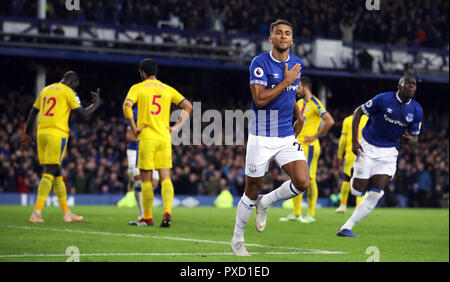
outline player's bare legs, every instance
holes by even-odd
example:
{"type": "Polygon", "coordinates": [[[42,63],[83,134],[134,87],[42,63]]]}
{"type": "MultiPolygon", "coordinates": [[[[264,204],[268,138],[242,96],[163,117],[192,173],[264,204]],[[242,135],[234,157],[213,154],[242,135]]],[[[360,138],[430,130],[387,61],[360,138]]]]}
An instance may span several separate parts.
{"type": "Polygon", "coordinates": [[[309,170],[307,164],[307,162],[302,160],[297,160],[299,161],[294,161],[284,165],[282,168],[290,178],[293,184],[299,191],[303,192],[307,190],[310,184],[309,170]]]}
{"type": "Polygon", "coordinates": [[[391,176],[387,175],[375,175],[368,179],[352,179],[351,184],[351,191],[354,196],[361,197],[367,194],[367,196],[363,199],[347,222],[339,229],[338,236],[347,237],[357,237],[350,230],[359,222],[369,215],[371,211],[375,208],[377,204],[384,194],[384,189],[391,180],[391,176]]]}

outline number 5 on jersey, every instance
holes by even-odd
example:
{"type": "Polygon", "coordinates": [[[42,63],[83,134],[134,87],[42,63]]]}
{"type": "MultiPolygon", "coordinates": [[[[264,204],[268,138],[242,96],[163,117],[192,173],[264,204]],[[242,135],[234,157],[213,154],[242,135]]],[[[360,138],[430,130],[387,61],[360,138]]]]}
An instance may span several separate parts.
{"type": "Polygon", "coordinates": [[[160,114],[161,110],[162,110],[161,106],[158,102],[158,101],[156,100],[161,99],[162,95],[154,95],[153,97],[152,106],[156,106],[157,108],[157,110],[155,111],[151,111],[152,116],[153,115],[157,115],[160,114]]]}

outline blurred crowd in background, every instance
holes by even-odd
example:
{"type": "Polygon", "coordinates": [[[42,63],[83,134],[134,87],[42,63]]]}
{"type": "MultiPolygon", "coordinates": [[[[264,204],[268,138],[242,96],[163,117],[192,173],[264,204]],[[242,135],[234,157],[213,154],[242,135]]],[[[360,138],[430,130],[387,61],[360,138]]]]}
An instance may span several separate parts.
{"type": "MultiPolygon", "coordinates": [[[[121,100],[103,95],[103,104],[90,120],[85,120],[73,113],[70,120],[70,135],[67,152],[62,164],[69,194],[86,193],[90,194],[125,193],[128,181],[125,137],[126,123],[121,110],[121,100]]],[[[449,148],[448,111],[432,111],[425,107],[423,130],[418,147],[401,147],[397,174],[387,190],[383,202],[385,206],[439,207],[448,206],[449,174],[449,148]]],[[[244,192],[245,179],[244,170],[246,146],[205,146],[181,145],[173,147],[173,161],[172,178],[176,194],[205,195],[218,195],[222,189],[230,189],[231,193],[237,196],[244,192]]],[[[20,151],[20,138],[23,133],[27,114],[34,100],[33,94],[20,87],[15,90],[2,89],[6,94],[0,96],[0,192],[36,193],[41,173],[35,146],[20,151]]],[[[338,194],[342,181],[341,169],[338,165],[337,155],[338,143],[343,119],[352,112],[352,108],[345,109],[331,104],[327,109],[336,120],[336,124],[325,137],[320,138],[321,152],[317,174],[319,197],[331,197],[338,194]]],[[[273,162],[265,178],[263,193],[278,187],[288,178],[273,162]]],[[[352,83],[352,89],[356,92],[364,90],[364,82],[352,83]]],[[[246,101],[240,109],[245,110],[250,107],[246,101]]],[[[201,105],[204,112],[207,108],[206,103],[201,105]]],[[[250,95],[244,99],[249,102],[250,95]]]]}
{"type": "MultiPolygon", "coordinates": [[[[396,0],[382,0],[380,11],[366,10],[365,1],[359,1],[356,6],[354,0],[308,0],[294,1],[282,0],[276,1],[264,0],[258,1],[242,0],[221,1],[217,0],[107,0],[82,0],[80,11],[68,12],[66,8],[66,0],[47,0],[47,18],[70,20],[79,23],[100,23],[119,25],[134,25],[157,26],[158,21],[168,21],[175,24],[182,23],[186,29],[215,31],[221,33],[237,33],[267,35],[271,22],[278,18],[283,18],[293,22],[295,29],[295,36],[304,40],[311,40],[318,37],[344,40],[348,42],[357,41],[412,46],[423,46],[441,48],[449,48],[449,2],[445,0],[426,0],[422,1],[396,0]]],[[[0,14],[18,17],[36,17],[38,0],[0,0],[0,14]]],[[[56,27],[55,35],[61,32],[60,28],[56,27]]],[[[44,27],[51,33],[50,27],[44,27]]]]}

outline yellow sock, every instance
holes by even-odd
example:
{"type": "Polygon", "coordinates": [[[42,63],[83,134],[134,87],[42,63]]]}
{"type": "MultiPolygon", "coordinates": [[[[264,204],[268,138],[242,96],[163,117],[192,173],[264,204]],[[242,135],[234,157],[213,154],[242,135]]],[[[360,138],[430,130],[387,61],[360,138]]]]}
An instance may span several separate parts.
{"type": "Polygon", "coordinates": [[[348,195],[349,195],[351,189],[350,188],[350,183],[347,181],[343,181],[341,188],[341,193],[340,191],[341,199],[341,205],[347,206],[348,199],[348,195]]]}
{"type": "Polygon", "coordinates": [[[356,200],[356,207],[359,205],[364,198],[365,197],[357,197],[356,200]]]}
{"type": "Polygon", "coordinates": [[[57,197],[61,208],[64,213],[70,210],[69,209],[67,202],[67,196],[66,187],[62,176],[56,176],[54,180],[54,190],[55,194],[57,197]]]}
{"type": "Polygon", "coordinates": [[[164,214],[167,213],[171,214],[172,212],[172,205],[174,194],[174,188],[172,182],[170,178],[167,178],[161,182],[161,192],[163,203],[164,214]]]}
{"type": "Polygon", "coordinates": [[[144,212],[144,219],[151,219],[152,217],[152,210],[154,195],[152,185],[150,181],[146,182],[142,182],[142,200],[144,212]]]}
{"type": "Polygon", "coordinates": [[[315,216],[315,210],[316,204],[318,197],[318,188],[316,180],[312,178],[310,181],[310,186],[308,189],[307,197],[308,203],[308,214],[313,217],[315,216]]]}
{"type": "Polygon", "coordinates": [[[303,194],[297,196],[292,199],[293,201],[294,211],[294,215],[296,216],[300,216],[302,213],[301,205],[303,197],[303,194]]]}
{"type": "Polygon", "coordinates": [[[54,177],[52,176],[54,175],[47,174],[43,174],[40,183],[38,187],[38,194],[35,206],[35,210],[41,211],[43,208],[45,204],[45,202],[48,196],[51,191],[54,177]]]}

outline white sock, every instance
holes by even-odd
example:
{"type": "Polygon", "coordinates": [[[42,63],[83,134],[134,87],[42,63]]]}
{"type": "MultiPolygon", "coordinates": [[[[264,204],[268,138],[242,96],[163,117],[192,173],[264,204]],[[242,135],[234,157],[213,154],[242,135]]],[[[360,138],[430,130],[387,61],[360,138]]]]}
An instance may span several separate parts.
{"type": "Polygon", "coordinates": [[[303,194],[303,192],[301,192],[293,185],[291,180],[287,180],[289,181],[284,182],[280,187],[267,194],[264,195],[261,199],[261,203],[263,207],[268,207],[275,203],[279,201],[284,200],[290,199],[297,196],[301,194],[303,194]]]}
{"type": "Polygon", "coordinates": [[[244,240],[244,232],[247,224],[252,213],[252,211],[256,201],[252,200],[245,195],[245,193],[244,193],[239,202],[237,208],[235,226],[233,238],[232,240],[235,241],[243,242],[244,240]]]}
{"type": "Polygon", "coordinates": [[[384,191],[377,189],[369,189],[366,197],[362,200],[360,204],[355,210],[352,215],[349,219],[339,230],[347,229],[351,230],[355,225],[369,215],[376,206],[378,202],[382,197],[384,195],[384,191]]]}
{"type": "Polygon", "coordinates": [[[142,197],[142,181],[136,181],[135,184],[134,193],[138,208],[138,218],[143,218],[144,214],[143,208],[142,197]]]}
{"type": "Polygon", "coordinates": [[[34,212],[40,215],[41,215],[41,210],[36,210],[35,208],[34,212]]]}

